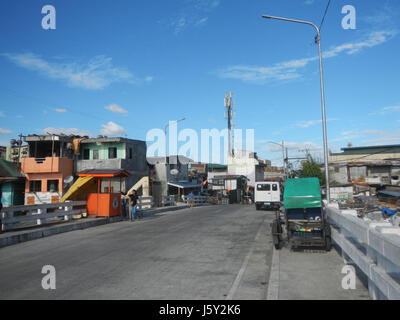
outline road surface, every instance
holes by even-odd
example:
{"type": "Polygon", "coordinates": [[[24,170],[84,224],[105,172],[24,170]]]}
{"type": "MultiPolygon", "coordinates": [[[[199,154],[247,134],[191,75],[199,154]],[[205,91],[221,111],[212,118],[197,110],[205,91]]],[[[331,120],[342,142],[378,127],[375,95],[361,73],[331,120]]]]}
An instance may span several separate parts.
{"type": "Polygon", "coordinates": [[[368,299],[367,290],[358,281],[356,290],[342,290],[341,285],[343,261],[335,250],[328,253],[292,253],[285,247],[277,254],[273,249],[270,224],[274,217],[273,211],[256,211],[253,205],[224,205],[199,207],[155,215],[136,222],[125,221],[62,234],[18,244],[0,249],[0,299],[190,299],[249,299],[253,300],[278,299],[368,299]],[[56,290],[46,290],[42,289],[42,268],[46,265],[54,266],[56,273],[56,290]]]}

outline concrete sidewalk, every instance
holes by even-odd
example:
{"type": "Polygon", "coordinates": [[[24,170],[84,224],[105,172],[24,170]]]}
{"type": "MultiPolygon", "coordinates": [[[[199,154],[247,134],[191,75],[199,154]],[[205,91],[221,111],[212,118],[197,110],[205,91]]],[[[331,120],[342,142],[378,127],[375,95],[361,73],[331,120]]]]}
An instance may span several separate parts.
{"type": "MultiPolygon", "coordinates": [[[[125,220],[122,216],[117,216],[115,217],[106,218],[100,217],[99,218],[91,217],[83,218],[67,222],[62,221],[40,226],[8,231],[0,234],[0,248],[24,242],[50,236],[57,234],[99,226],[111,223],[119,222],[125,220]]],[[[145,219],[160,213],[185,209],[190,207],[187,205],[183,205],[179,206],[175,206],[158,208],[143,210],[143,218],[145,219]]]]}
{"type": "Polygon", "coordinates": [[[279,250],[274,250],[272,261],[268,296],[267,298],[273,300],[369,300],[368,290],[361,280],[357,277],[355,290],[350,289],[346,290],[342,288],[342,279],[347,274],[342,274],[342,269],[345,265],[343,259],[335,248],[328,252],[317,250],[291,251],[287,246],[279,250]]]}

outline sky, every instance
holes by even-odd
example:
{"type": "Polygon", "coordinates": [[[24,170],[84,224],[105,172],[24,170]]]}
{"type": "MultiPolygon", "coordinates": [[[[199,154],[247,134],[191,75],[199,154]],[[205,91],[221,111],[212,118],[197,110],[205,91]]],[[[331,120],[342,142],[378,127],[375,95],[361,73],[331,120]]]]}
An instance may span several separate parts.
{"type": "MultiPolygon", "coordinates": [[[[305,148],[321,159],[322,133],[318,48],[314,41],[315,31],[311,26],[261,18],[265,14],[311,21],[319,26],[329,0],[182,0],[154,1],[118,0],[78,1],[1,0],[0,6],[0,145],[6,145],[20,134],[63,133],[67,134],[121,136],[144,141],[150,129],[163,129],[169,121],[185,118],[178,126],[178,130],[193,129],[200,134],[201,129],[226,129],[224,101],[225,92],[233,92],[235,113],[234,124],[237,129],[255,129],[255,150],[260,158],[269,159],[275,165],[282,165],[282,153],[279,144],[283,141],[289,150],[289,157],[303,154],[305,148]],[[56,29],[43,30],[42,19],[47,15],[41,11],[44,5],[52,5],[56,11],[56,29]]],[[[326,107],[328,146],[332,152],[338,152],[349,143],[354,146],[400,144],[400,41],[400,2],[396,0],[332,0],[321,30],[326,107]],[[356,11],[356,29],[344,29],[341,22],[346,15],[341,9],[346,5],[352,5],[356,11]]]]}

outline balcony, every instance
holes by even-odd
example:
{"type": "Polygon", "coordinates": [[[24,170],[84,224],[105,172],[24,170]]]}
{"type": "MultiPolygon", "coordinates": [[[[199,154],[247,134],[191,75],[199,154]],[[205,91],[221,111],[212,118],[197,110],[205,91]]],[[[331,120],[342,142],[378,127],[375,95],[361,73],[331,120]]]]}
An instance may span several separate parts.
{"type": "Polygon", "coordinates": [[[73,170],[73,159],[54,157],[47,157],[45,158],[22,158],[22,172],[26,174],[35,173],[64,173],[64,175],[71,175],[73,170]]]}

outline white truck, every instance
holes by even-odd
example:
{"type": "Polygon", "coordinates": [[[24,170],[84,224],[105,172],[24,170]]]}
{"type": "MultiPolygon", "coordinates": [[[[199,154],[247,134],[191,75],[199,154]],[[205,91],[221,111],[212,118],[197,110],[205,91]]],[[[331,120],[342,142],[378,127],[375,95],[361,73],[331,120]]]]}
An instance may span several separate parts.
{"type": "Polygon", "coordinates": [[[255,189],[255,199],[254,197],[256,209],[259,210],[262,208],[266,208],[279,209],[281,202],[281,193],[280,186],[279,182],[271,181],[266,181],[262,182],[256,182],[255,189]]]}

